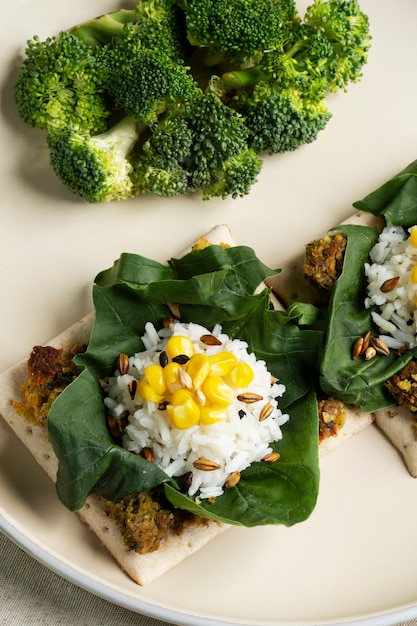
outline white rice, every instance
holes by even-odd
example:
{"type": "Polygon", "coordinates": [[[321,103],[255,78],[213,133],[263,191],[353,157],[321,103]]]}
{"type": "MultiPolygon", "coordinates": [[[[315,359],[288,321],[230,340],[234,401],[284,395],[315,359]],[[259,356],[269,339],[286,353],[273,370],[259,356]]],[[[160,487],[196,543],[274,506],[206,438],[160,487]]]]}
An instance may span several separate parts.
{"type": "Polygon", "coordinates": [[[279,409],[277,400],[285,391],[284,385],[272,381],[264,361],[256,359],[254,353],[248,353],[246,342],[228,337],[217,324],[211,332],[197,323],[182,324],[178,322],[157,332],[151,323],[147,323],[142,341],[146,349],[130,357],[128,374],[121,375],[117,370],[106,386],[105,404],[113,416],[119,418],[124,412],[129,411],[129,423],[124,432],[122,444],[129,452],[138,453],[145,448],[152,449],[156,464],[170,476],[179,477],[191,471],[192,479],[188,494],[202,499],[219,496],[223,493],[225,481],[232,472],[240,472],[272,452],[271,443],[279,441],[282,437],[281,426],[290,418],[279,409]],[[220,351],[231,351],[240,362],[248,363],[254,371],[254,378],[247,389],[236,389],[236,395],[246,391],[254,392],[262,396],[263,400],[248,404],[235,398],[226,410],[227,415],[224,420],[208,425],[198,424],[186,429],[178,429],[173,426],[166,410],[161,410],[153,401],[142,400],[137,393],[132,401],[127,385],[134,379],[140,380],[147,366],[154,363],[159,364],[159,357],[171,335],[182,335],[192,339],[195,353],[215,354],[220,351]],[[203,471],[194,467],[192,462],[202,458],[209,459],[219,464],[220,468],[213,471],[203,471]],[[201,342],[200,337],[205,334],[212,334],[220,340],[222,345],[210,346],[201,342]],[[260,412],[268,401],[274,408],[266,419],[259,421],[260,412]]]}
{"type": "Polygon", "coordinates": [[[409,236],[412,228],[406,230],[401,227],[388,224],[381,233],[378,241],[370,252],[370,263],[365,264],[365,272],[368,282],[365,307],[370,308],[376,306],[377,310],[371,312],[372,319],[382,333],[380,337],[390,348],[397,349],[401,347],[412,348],[417,345],[417,321],[416,310],[417,284],[413,282],[411,278],[413,270],[417,262],[417,248],[410,243],[409,236]],[[387,293],[380,290],[385,280],[400,277],[396,287],[387,293]]]}

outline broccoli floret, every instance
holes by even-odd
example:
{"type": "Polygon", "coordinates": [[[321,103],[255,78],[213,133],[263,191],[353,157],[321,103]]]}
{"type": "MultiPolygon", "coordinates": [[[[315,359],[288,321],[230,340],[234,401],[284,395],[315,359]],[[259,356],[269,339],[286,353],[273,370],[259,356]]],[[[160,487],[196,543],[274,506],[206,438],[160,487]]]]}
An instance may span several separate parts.
{"type": "Polygon", "coordinates": [[[145,123],[155,122],[166,109],[178,103],[185,102],[196,95],[197,84],[185,65],[173,59],[167,53],[144,47],[140,35],[135,28],[128,24],[123,35],[112,47],[107,53],[108,60],[109,90],[117,103],[127,114],[145,123]]]}
{"type": "Polygon", "coordinates": [[[214,197],[238,197],[248,194],[261,168],[260,154],[289,151],[314,140],[330,118],[325,99],[328,92],[346,88],[348,82],[359,80],[370,46],[368,18],[360,11],[357,0],[312,0],[302,21],[293,0],[139,0],[134,8],[118,10],[87,21],[42,42],[36,37],[28,43],[25,59],[15,87],[16,104],[23,121],[46,130],[52,168],[69,189],[90,202],[103,202],[149,192],[165,197],[200,191],[204,200],[214,197]],[[122,122],[109,129],[110,120],[122,118],[122,122]],[[142,130],[138,142],[138,124],[142,130]]]}
{"type": "Polygon", "coordinates": [[[260,82],[270,82],[277,89],[296,89],[311,100],[321,101],[328,92],[330,84],[334,81],[337,70],[337,59],[331,44],[322,31],[304,24],[295,25],[287,35],[278,49],[265,51],[260,62],[247,68],[226,73],[222,75],[223,89],[227,91],[240,90],[249,88],[260,82]]]}
{"type": "Polygon", "coordinates": [[[305,22],[293,25],[287,32],[278,48],[265,51],[259,62],[248,67],[224,73],[217,82],[212,81],[210,88],[218,91],[225,102],[244,116],[249,130],[249,144],[259,153],[272,153],[293,150],[316,139],[319,131],[325,127],[331,116],[325,101],[326,95],[341,88],[346,89],[347,82],[357,80],[360,76],[360,69],[365,61],[369,42],[367,18],[361,13],[355,0],[315,0],[314,4],[306,10],[305,22]]]}
{"type": "Polygon", "coordinates": [[[139,0],[136,9],[136,21],[142,42],[145,47],[159,51],[163,51],[171,56],[181,62],[186,58],[190,51],[190,46],[186,36],[185,19],[182,11],[175,0],[139,0]]]}
{"type": "Polygon", "coordinates": [[[186,168],[194,138],[191,130],[185,117],[177,115],[173,117],[167,117],[154,126],[151,137],[144,143],[137,158],[133,158],[134,170],[132,177],[137,193],[146,193],[151,192],[163,197],[170,197],[189,193],[189,174],[186,168]]]}
{"type": "Polygon", "coordinates": [[[182,14],[174,0],[140,0],[134,10],[128,11],[122,10],[96,18],[75,27],[72,32],[95,49],[101,48],[101,58],[106,68],[108,91],[115,103],[115,107],[123,109],[125,114],[147,124],[156,121],[165,110],[176,102],[186,101],[195,95],[197,84],[185,65],[182,56],[184,48],[185,30],[181,23],[182,14]]]}
{"type": "Polygon", "coordinates": [[[213,65],[224,60],[240,63],[259,58],[266,49],[274,48],[279,44],[287,23],[300,20],[293,0],[226,0],[178,0],[178,4],[184,9],[188,39],[193,46],[207,49],[206,63],[213,65]]]}
{"type": "Polygon", "coordinates": [[[322,31],[331,43],[337,57],[337,72],[330,90],[346,89],[348,83],[357,81],[361,78],[363,65],[367,62],[368,54],[371,43],[371,38],[369,30],[369,18],[361,10],[357,0],[314,0],[313,4],[308,7],[305,14],[305,22],[322,31]]]}
{"type": "Polygon", "coordinates": [[[132,195],[132,182],[130,178],[132,166],[129,160],[129,156],[139,137],[136,121],[132,118],[125,117],[106,132],[93,136],[82,133],[70,126],[48,135],[47,141],[50,151],[50,161],[53,169],[62,182],[74,193],[91,203],[104,202],[125,199],[132,195]]]}
{"type": "Polygon", "coordinates": [[[248,131],[240,115],[226,106],[213,94],[201,94],[181,109],[172,110],[169,115],[156,126],[151,136],[145,144],[135,164],[133,179],[140,193],[152,192],[158,195],[165,196],[200,190],[205,201],[213,197],[242,196],[248,193],[260,170],[261,162],[258,156],[247,144],[248,131]]]}
{"type": "Polygon", "coordinates": [[[107,120],[112,110],[106,95],[107,77],[105,66],[100,56],[94,54],[91,48],[71,33],[65,31],[42,42],[38,36],[28,42],[23,63],[14,88],[15,100],[20,117],[30,126],[51,131],[70,125],[81,131],[96,133],[104,130],[107,126],[107,120]]]}
{"type": "Polygon", "coordinates": [[[324,100],[314,101],[305,98],[296,89],[287,89],[277,90],[268,83],[259,83],[249,91],[245,93],[235,105],[244,117],[249,132],[248,143],[258,154],[265,153],[280,153],[297,149],[302,145],[313,142],[332,116],[324,100]]]}
{"type": "Polygon", "coordinates": [[[135,33],[142,47],[163,52],[181,61],[188,47],[182,13],[174,0],[139,0],[135,8],[130,10],[122,9],[91,19],[70,29],[72,33],[92,47],[112,46],[119,37],[124,37],[126,32],[125,25],[131,26],[127,32],[135,33]]]}

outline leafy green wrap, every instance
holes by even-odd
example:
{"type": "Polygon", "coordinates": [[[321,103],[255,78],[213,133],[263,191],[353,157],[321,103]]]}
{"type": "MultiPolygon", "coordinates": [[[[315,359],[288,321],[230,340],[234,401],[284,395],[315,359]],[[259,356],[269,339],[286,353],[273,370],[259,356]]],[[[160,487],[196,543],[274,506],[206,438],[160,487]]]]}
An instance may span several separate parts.
{"type": "Polygon", "coordinates": [[[59,462],[57,489],[60,499],[71,511],[80,509],[91,492],[114,501],[124,495],[164,484],[166,498],[177,506],[203,516],[229,523],[249,526],[281,523],[289,526],[304,520],[310,515],[316,503],[319,483],[317,402],[314,391],[323,339],[322,332],[300,327],[297,321],[312,323],[317,312],[310,305],[297,305],[285,313],[270,309],[268,289],[254,296],[254,291],[273,271],[259,261],[251,249],[243,246],[225,249],[215,245],[190,253],[165,265],[134,254],[123,254],[113,267],[97,275],[93,290],[95,321],[87,351],[74,359],[82,370],[79,376],[55,401],[48,416],[48,433],[59,462]],[[108,432],[101,379],[113,373],[120,353],[132,354],[143,349],[141,340],[146,322],[152,322],[157,329],[171,313],[166,303],[174,303],[178,306],[182,322],[192,321],[210,328],[219,322],[230,337],[246,340],[259,359],[264,359],[269,369],[287,388],[279,406],[291,416],[283,431],[283,439],[272,447],[281,454],[277,463],[256,463],[244,471],[237,486],[228,490],[213,503],[192,498],[181,493],[178,483],[153,464],[119,446],[108,432]]]}
{"type": "Polygon", "coordinates": [[[358,209],[369,212],[377,216],[384,217],[386,221],[398,226],[409,227],[417,223],[417,160],[415,160],[399,173],[362,199],[355,202],[353,206],[358,209]]]}
{"type": "MultiPolygon", "coordinates": [[[[396,404],[396,400],[386,389],[385,382],[401,369],[413,358],[417,358],[417,349],[407,350],[400,354],[393,350],[388,356],[379,355],[368,361],[352,358],[352,349],[356,340],[370,331],[377,337],[379,333],[371,319],[372,308],[366,310],[364,305],[367,283],[364,271],[364,264],[369,261],[369,254],[378,239],[378,232],[370,227],[354,225],[343,225],[337,228],[347,236],[347,245],[344,258],[343,270],[333,289],[327,313],[327,334],[321,367],[320,382],[322,389],[327,393],[370,412],[396,404]]],[[[417,223],[417,160],[396,176],[360,201],[353,203],[356,208],[384,218],[389,223],[407,228],[417,223]]]]}

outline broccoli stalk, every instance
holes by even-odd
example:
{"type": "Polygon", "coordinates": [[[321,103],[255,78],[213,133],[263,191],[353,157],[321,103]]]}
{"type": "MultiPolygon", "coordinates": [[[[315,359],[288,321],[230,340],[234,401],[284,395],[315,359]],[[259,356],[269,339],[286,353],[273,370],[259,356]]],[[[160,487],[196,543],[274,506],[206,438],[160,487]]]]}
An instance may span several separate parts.
{"type": "Polygon", "coordinates": [[[136,13],[134,9],[122,9],[97,17],[77,25],[69,29],[72,34],[91,47],[100,47],[105,45],[111,43],[114,38],[122,33],[125,24],[136,22],[137,18],[136,13]]]}
{"type": "Polygon", "coordinates": [[[176,60],[181,61],[188,46],[186,40],[183,22],[183,16],[178,7],[175,0],[140,0],[134,9],[121,9],[89,20],[70,29],[71,33],[92,47],[108,46],[112,48],[114,43],[124,36],[126,32],[125,25],[130,35],[134,32],[141,47],[156,50],[167,54],[176,60]]]}
{"type": "Polygon", "coordinates": [[[50,161],[53,169],[62,182],[75,194],[92,203],[126,199],[131,196],[133,187],[131,179],[132,166],[128,158],[139,137],[137,123],[133,118],[125,117],[106,132],[94,136],[82,134],[72,127],[67,127],[55,133],[48,135],[48,144],[50,151],[50,161]]]}

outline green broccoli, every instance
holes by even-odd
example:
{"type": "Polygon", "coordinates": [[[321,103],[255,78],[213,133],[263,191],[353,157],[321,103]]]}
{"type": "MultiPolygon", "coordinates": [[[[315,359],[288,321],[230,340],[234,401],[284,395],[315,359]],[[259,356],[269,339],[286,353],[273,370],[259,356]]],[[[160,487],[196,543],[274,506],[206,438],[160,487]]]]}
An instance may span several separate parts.
{"type": "Polygon", "coordinates": [[[50,151],[50,161],[53,169],[62,182],[75,194],[92,203],[126,199],[132,195],[132,182],[130,177],[132,166],[129,160],[129,156],[139,137],[137,122],[133,118],[125,117],[106,132],[94,136],[81,133],[73,127],[69,126],[49,135],[47,140],[50,151]]]}
{"type": "Polygon", "coordinates": [[[264,153],[281,153],[294,150],[305,144],[315,141],[319,132],[324,129],[331,116],[324,99],[319,101],[306,98],[296,89],[275,89],[270,83],[258,83],[241,97],[238,103],[234,104],[245,120],[248,131],[248,145],[259,154],[264,153]]]}
{"type": "Polygon", "coordinates": [[[170,57],[166,52],[144,47],[140,35],[135,26],[127,25],[122,35],[106,53],[109,79],[109,92],[115,100],[118,106],[123,108],[127,115],[134,117],[138,120],[148,124],[157,121],[158,117],[168,108],[178,103],[186,102],[197,94],[197,84],[185,65],[170,57]]]}
{"type": "Polygon", "coordinates": [[[137,18],[135,9],[120,9],[91,19],[70,28],[69,32],[92,48],[104,46],[111,43],[118,35],[122,34],[123,30],[125,24],[133,23],[137,22],[137,18]]]}
{"type": "Polygon", "coordinates": [[[15,100],[20,117],[30,125],[46,130],[52,168],[64,184],[76,194],[90,202],[104,202],[150,192],[167,197],[200,191],[204,200],[214,197],[240,197],[249,192],[261,168],[260,154],[290,151],[314,140],[331,117],[325,98],[329,92],[345,89],[348,83],[359,79],[370,48],[369,22],[355,0],[313,0],[302,20],[293,0],[139,0],[134,8],[122,8],[79,24],[43,41],[36,37],[29,41],[15,88],[15,100]],[[142,133],[138,142],[138,125],[142,133]]]}
{"type": "Polygon", "coordinates": [[[265,51],[259,63],[243,69],[225,73],[222,77],[224,90],[229,91],[246,89],[260,82],[270,82],[276,89],[297,89],[306,98],[313,100],[322,100],[329,91],[330,86],[335,79],[337,70],[337,57],[330,42],[322,31],[305,24],[295,25],[287,34],[279,48],[265,51]]]}
{"type": "Polygon", "coordinates": [[[279,44],[287,23],[298,22],[299,19],[294,0],[178,0],[178,4],[184,10],[188,39],[194,47],[206,49],[205,60],[207,64],[214,65],[225,60],[237,63],[247,62],[260,57],[266,49],[274,48],[279,44]]]}
{"type": "Polygon", "coordinates": [[[38,36],[28,42],[23,63],[14,87],[14,93],[17,109],[22,120],[30,126],[51,131],[70,125],[81,131],[96,133],[104,130],[107,126],[107,120],[112,110],[106,91],[108,83],[105,67],[100,56],[94,54],[90,47],[72,34],[65,31],[42,42],[38,36]]]}
{"type": "Polygon", "coordinates": [[[78,26],[72,31],[84,41],[88,41],[95,47],[102,47],[102,57],[108,79],[108,91],[114,101],[117,108],[122,108],[127,115],[147,124],[156,121],[166,108],[178,102],[186,101],[195,95],[197,84],[182,60],[183,42],[178,14],[179,10],[173,0],[141,0],[134,11],[126,12],[118,11],[113,14],[102,16],[78,26]]]}
{"type": "Polygon", "coordinates": [[[163,52],[180,61],[181,62],[189,47],[185,33],[185,26],[183,22],[183,14],[174,0],[140,0],[134,9],[121,9],[89,20],[70,29],[73,34],[92,47],[112,46],[119,38],[123,38],[127,31],[131,37],[135,34],[142,47],[163,52]],[[128,30],[124,28],[128,24],[128,30]]]}
{"type": "Polygon", "coordinates": [[[176,195],[200,190],[204,200],[214,197],[236,197],[246,195],[256,179],[261,167],[261,162],[258,156],[247,144],[248,130],[239,114],[227,107],[213,94],[202,93],[182,108],[173,109],[154,129],[151,136],[145,143],[141,152],[134,163],[134,172],[132,176],[139,193],[151,192],[163,196],[176,195]]]}
{"type": "Polygon", "coordinates": [[[249,143],[255,151],[271,153],[294,150],[303,144],[313,142],[331,117],[325,101],[326,95],[339,89],[346,89],[347,82],[357,80],[360,76],[360,69],[365,61],[369,43],[368,22],[355,0],[317,0],[307,9],[304,22],[292,26],[285,34],[280,45],[276,49],[266,50],[258,62],[247,67],[224,73],[217,81],[213,81],[209,87],[219,93],[225,102],[244,116],[249,130],[249,143]]]}
{"type": "Polygon", "coordinates": [[[371,38],[369,30],[369,17],[362,12],[357,0],[314,0],[313,4],[308,7],[305,14],[305,22],[318,29],[322,30],[330,42],[337,56],[337,72],[334,80],[330,87],[330,91],[345,90],[349,82],[356,82],[361,78],[363,65],[366,63],[371,43],[371,38]]]}

